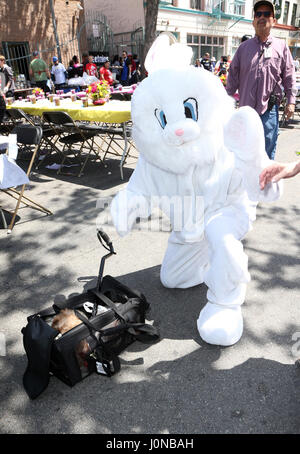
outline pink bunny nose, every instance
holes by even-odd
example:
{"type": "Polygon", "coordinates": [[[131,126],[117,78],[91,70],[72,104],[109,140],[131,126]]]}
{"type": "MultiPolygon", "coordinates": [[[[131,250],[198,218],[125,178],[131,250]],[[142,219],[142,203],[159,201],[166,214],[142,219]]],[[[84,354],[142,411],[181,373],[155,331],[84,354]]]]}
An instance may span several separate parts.
{"type": "Polygon", "coordinates": [[[177,129],[175,132],[176,135],[178,136],[182,136],[184,134],[184,130],[182,129],[177,129]]]}

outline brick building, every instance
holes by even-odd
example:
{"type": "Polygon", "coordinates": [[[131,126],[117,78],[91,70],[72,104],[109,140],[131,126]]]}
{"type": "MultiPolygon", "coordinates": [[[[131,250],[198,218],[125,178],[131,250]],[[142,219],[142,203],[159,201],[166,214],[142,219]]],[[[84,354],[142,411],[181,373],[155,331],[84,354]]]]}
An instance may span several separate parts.
{"type": "Polygon", "coordinates": [[[1,18],[0,27],[0,51],[6,58],[9,65],[13,67],[15,74],[25,74],[28,80],[28,65],[32,58],[32,51],[39,50],[43,59],[50,64],[52,56],[60,56],[63,63],[67,65],[72,56],[86,51],[87,47],[84,26],[84,5],[78,0],[26,0],[26,3],[22,0],[0,0],[0,14],[1,18]],[[56,25],[56,35],[52,14],[51,6],[52,4],[56,25]]]}

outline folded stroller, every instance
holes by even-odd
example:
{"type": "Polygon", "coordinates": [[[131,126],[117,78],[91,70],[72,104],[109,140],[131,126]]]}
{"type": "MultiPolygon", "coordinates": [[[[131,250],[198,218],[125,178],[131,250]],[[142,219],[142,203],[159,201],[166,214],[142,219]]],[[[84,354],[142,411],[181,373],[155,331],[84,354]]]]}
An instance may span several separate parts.
{"type": "Polygon", "coordinates": [[[33,399],[39,396],[47,387],[52,374],[71,387],[93,372],[110,377],[120,370],[120,361],[118,355],[129,345],[136,340],[146,343],[156,342],[159,338],[158,330],[152,325],[145,323],[145,316],[150,307],[144,295],[138,291],[130,289],[109,275],[103,276],[105,260],[115,254],[112,243],[107,235],[102,231],[98,229],[97,234],[100,243],[110,252],[101,259],[96,288],[92,288],[81,294],[70,298],[61,304],[56,304],[27,318],[27,326],[22,329],[24,347],[29,361],[23,377],[23,385],[29,397],[33,399]],[[60,324],[55,324],[55,320],[66,313],[72,313],[72,317],[76,316],[77,325],[64,333],[55,328],[60,324]]]}

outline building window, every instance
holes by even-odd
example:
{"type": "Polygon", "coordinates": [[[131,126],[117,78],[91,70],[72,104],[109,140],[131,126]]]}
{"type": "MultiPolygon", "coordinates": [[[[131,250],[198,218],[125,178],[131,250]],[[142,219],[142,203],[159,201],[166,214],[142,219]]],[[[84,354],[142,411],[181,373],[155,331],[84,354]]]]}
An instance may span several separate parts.
{"type": "Polygon", "coordinates": [[[28,69],[30,62],[30,58],[28,57],[30,53],[29,46],[29,42],[2,42],[2,50],[6,59],[6,63],[12,68],[15,76],[22,74],[24,74],[27,80],[29,80],[29,73],[28,69]]]}
{"type": "Polygon", "coordinates": [[[222,37],[201,35],[195,35],[187,34],[187,44],[192,48],[194,61],[198,58],[202,58],[205,53],[209,53],[211,57],[215,57],[217,61],[219,60],[222,55],[224,55],[224,38],[222,37]]]}
{"type": "Polygon", "coordinates": [[[212,3],[214,4],[213,9],[218,10],[224,12],[225,12],[225,1],[223,0],[218,0],[212,3]]]}
{"type": "Polygon", "coordinates": [[[232,40],[232,55],[234,55],[241,42],[241,38],[239,37],[233,37],[232,40]]]}
{"type": "Polygon", "coordinates": [[[190,0],[190,7],[191,9],[200,10],[200,11],[203,10],[202,0],[190,0]]]}
{"type": "Polygon", "coordinates": [[[234,3],[234,14],[240,16],[244,16],[245,14],[245,6],[241,4],[240,5],[237,1],[237,3],[234,3]]]}
{"type": "Polygon", "coordinates": [[[296,19],[297,9],[297,5],[295,2],[293,5],[292,14],[291,21],[291,25],[296,26],[296,19]]]}
{"type": "Polygon", "coordinates": [[[288,20],[289,8],[290,4],[289,2],[285,2],[284,9],[283,20],[283,24],[287,25],[288,20]]]}

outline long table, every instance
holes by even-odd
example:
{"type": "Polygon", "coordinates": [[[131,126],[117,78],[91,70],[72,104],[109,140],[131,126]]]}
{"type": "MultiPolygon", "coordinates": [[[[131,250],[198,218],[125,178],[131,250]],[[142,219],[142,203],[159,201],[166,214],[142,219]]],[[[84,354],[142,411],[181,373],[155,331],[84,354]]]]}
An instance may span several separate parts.
{"type": "Polygon", "coordinates": [[[101,122],[101,123],[120,124],[123,130],[124,142],[124,147],[120,163],[121,178],[123,179],[123,165],[127,154],[128,146],[128,140],[126,132],[126,124],[131,118],[131,101],[123,101],[111,100],[101,106],[90,105],[87,107],[82,107],[82,101],[80,100],[72,102],[70,99],[60,99],[60,106],[56,106],[54,102],[51,102],[47,99],[37,99],[36,103],[33,104],[24,100],[20,101],[14,101],[11,105],[7,105],[7,109],[13,108],[22,110],[30,115],[37,116],[42,116],[43,112],[52,111],[63,111],[68,113],[74,121],[78,121],[101,122]]]}
{"type": "Polygon", "coordinates": [[[66,112],[71,116],[73,120],[89,121],[94,122],[117,123],[127,123],[131,118],[131,101],[121,101],[113,100],[108,102],[101,106],[90,105],[87,107],[83,107],[80,100],[73,102],[69,99],[60,99],[60,106],[56,106],[54,102],[51,102],[47,99],[38,99],[35,105],[24,100],[22,101],[16,101],[11,105],[6,108],[14,108],[21,109],[25,112],[31,115],[40,116],[46,111],[62,111],[66,112]]]}

